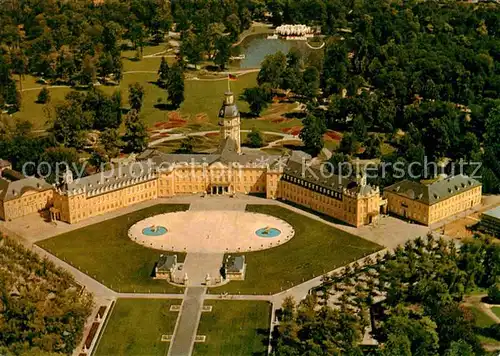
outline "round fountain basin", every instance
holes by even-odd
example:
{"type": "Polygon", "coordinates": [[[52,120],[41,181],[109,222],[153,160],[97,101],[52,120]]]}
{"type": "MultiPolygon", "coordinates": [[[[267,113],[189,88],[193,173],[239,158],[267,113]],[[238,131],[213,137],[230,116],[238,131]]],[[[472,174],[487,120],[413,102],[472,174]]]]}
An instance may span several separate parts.
{"type": "Polygon", "coordinates": [[[259,229],[255,232],[257,236],[264,238],[273,238],[279,236],[281,233],[281,231],[275,228],[263,228],[259,229]]]}
{"type": "Polygon", "coordinates": [[[167,234],[167,230],[165,227],[161,226],[157,226],[155,227],[148,227],[143,229],[142,232],[144,235],[149,236],[160,236],[165,234],[166,232],[167,234]]]}

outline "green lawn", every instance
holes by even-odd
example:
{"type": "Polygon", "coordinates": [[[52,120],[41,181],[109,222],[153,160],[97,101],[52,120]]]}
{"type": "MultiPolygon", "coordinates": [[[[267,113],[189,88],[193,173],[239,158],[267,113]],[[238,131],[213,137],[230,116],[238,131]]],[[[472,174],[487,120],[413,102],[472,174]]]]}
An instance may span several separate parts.
{"type": "MultiPolygon", "coordinates": [[[[185,102],[181,105],[180,113],[188,122],[188,127],[191,131],[210,130],[217,129],[217,116],[224,97],[224,93],[227,89],[227,81],[223,80],[216,81],[188,80],[185,83],[185,102]],[[206,114],[207,120],[196,121],[197,114],[206,114]]],[[[138,82],[145,87],[145,95],[141,115],[149,127],[158,122],[168,121],[169,111],[160,109],[156,107],[160,98],[166,104],[167,96],[166,91],[155,84],[157,77],[156,72],[160,62],[159,58],[151,58],[136,62],[123,59],[127,70],[154,71],[155,73],[131,73],[125,74],[119,86],[99,86],[105,93],[110,94],[119,89],[122,94],[123,106],[128,107],[128,85],[138,82]]],[[[46,107],[51,107],[63,101],[66,94],[74,89],[64,87],[50,88],[51,102],[46,105],[36,103],[37,97],[43,85],[37,84],[32,76],[26,76],[23,85],[25,90],[22,94],[22,103],[21,110],[14,114],[14,117],[31,122],[35,129],[43,129],[47,128],[48,117],[46,113],[46,107]]],[[[255,127],[261,130],[274,131],[280,131],[284,128],[300,125],[300,119],[288,120],[282,123],[274,123],[269,120],[258,120],[245,117],[242,121],[242,129],[249,129],[255,127]]],[[[240,111],[244,112],[248,111],[248,104],[238,98],[245,88],[255,86],[257,73],[249,73],[239,77],[237,81],[231,83],[231,89],[235,94],[240,111]]],[[[290,110],[295,106],[290,104],[290,110]]],[[[271,108],[262,114],[267,114],[271,108]]]]}
{"type": "MultiPolygon", "coordinates": [[[[157,72],[159,68],[161,61],[161,57],[154,57],[152,58],[144,58],[140,61],[132,60],[125,58],[122,59],[123,63],[123,70],[125,75],[132,75],[127,73],[133,71],[152,71],[157,72]]],[[[173,58],[165,57],[169,65],[173,64],[173,58]]]]}
{"type": "MultiPolygon", "coordinates": [[[[159,43],[161,44],[145,46],[143,48],[143,56],[152,55],[166,50],[169,44],[165,43],[159,43]]],[[[125,58],[135,58],[136,56],[137,51],[133,49],[129,49],[129,50],[122,51],[122,57],[125,58]]]]}
{"type": "Polygon", "coordinates": [[[224,286],[214,289],[214,293],[228,292],[233,293],[250,294],[254,293],[261,294],[276,293],[286,289],[351,262],[381,249],[381,246],[302,215],[282,207],[271,205],[247,205],[247,211],[262,213],[278,217],[290,223],[295,228],[295,236],[288,242],[275,248],[245,254],[247,265],[245,281],[233,281],[224,286]]]}
{"type": "MultiPolygon", "coordinates": [[[[39,246],[47,250],[113,289],[122,292],[163,292],[172,293],[181,292],[180,288],[175,287],[163,280],[155,280],[150,277],[159,255],[165,252],[144,247],[134,242],[128,238],[127,233],[130,226],[144,218],[158,214],[189,209],[188,205],[174,204],[160,204],[73,231],[56,236],[38,243],[39,246]]],[[[185,256],[182,252],[178,254],[179,261],[183,261],[185,256]]]]}
{"type": "MultiPolygon", "coordinates": [[[[197,129],[216,129],[217,116],[224,97],[224,93],[227,89],[227,81],[200,81],[190,80],[185,82],[185,101],[182,105],[180,111],[186,120],[193,120],[197,114],[206,114],[209,120],[200,127],[193,127],[197,129]]],[[[156,122],[167,121],[169,111],[156,108],[160,97],[165,104],[167,97],[166,91],[154,84],[158,75],[154,73],[132,73],[125,75],[119,86],[99,86],[103,91],[110,94],[118,88],[122,93],[123,106],[128,106],[128,85],[138,82],[145,87],[145,95],[141,115],[148,126],[153,126],[156,122]]],[[[17,118],[30,121],[36,129],[45,128],[48,119],[44,111],[45,105],[35,103],[42,85],[35,84],[33,77],[27,77],[24,83],[26,88],[37,88],[37,90],[26,91],[22,92],[22,106],[20,111],[13,115],[17,118]]],[[[250,73],[239,77],[237,81],[231,83],[231,87],[237,98],[246,87],[256,86],[256,73],[250,73]]],[[[146,70],[157,71],[160,61],[156,59],[145,59],[140,62],[132,62],[127,70],[146,70]]],[[[51,100],[50,107],[64,99],[65,95],[73,89],[70,88],[50,88],[51,100]]],[[[241,111],[249,110],[246,102],[238,100],[238,105],[241,111]]]]}
{"type": "Polygon", "coordinates": [[[213,306],[212,312],[206,312],[202,314],[197,334],[207,336],[206,343],[196,343],[193,351],[193,355],[229,355],[233,356],[254,355],[266,355],[268,342],[270,318],[270,311],[271,305],[266,302],[244,301],[206,301],[204,305],[209,305],[213,306]]]}
{"type": "Polygon", "coordinates": [[[491,309],[496,316],[499,317],[500,317],[500,307],[492,307],[491,309]]]}
{"type": "Polygon", "coordinates": [[[178,313],[169,311],[171,305],[178,305],[182,302],[178,300],[118,299],[94,355],[99,356],[121,355],[126,356],[133,355],[164,356],[169,345],[169,342],[161,342],[161,335],[173,334],[178,313]]]}
{"type": "Polygon", "coordinates": [[[481,310],[478,306],[472,305],[468,307],[470,311],[471,311],[475,318],[475,320],[476,326],[481,328],[488,327],[496,323],[495,322],[489,315],[488,315],[481,310]]]}

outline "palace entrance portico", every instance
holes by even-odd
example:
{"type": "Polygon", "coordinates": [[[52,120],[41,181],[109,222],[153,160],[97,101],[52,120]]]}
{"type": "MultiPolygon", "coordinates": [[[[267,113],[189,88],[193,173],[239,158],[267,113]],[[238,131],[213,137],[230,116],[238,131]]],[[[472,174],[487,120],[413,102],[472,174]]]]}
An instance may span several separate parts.
{"type": "Polygon", "coordinates": [[[52,207],[49,210],[50,216],[50,220],[53,221],[57,221],[61,220],[61,213],[59,209],[52,207]]]}
{"type": "Polygon", "coordinates": [[[208,193],[212,195],[222,195],[229,194],[233,193],[231,188],[230,184],[226,184],[222,183],[223,184],[214,184],[210,185],[208,193]]]}

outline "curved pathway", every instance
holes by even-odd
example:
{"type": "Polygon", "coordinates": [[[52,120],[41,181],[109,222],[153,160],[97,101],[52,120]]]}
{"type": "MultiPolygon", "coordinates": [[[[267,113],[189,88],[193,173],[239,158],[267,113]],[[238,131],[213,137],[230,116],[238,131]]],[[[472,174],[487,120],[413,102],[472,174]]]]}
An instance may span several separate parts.
{"type": "MultiPolygon", "coordinates": [[[[173,141],[186,138],[187,137],[204,136],[208,134],[212,134],[221,132],[218,130],[212,130],[210,131],[202,131],[185,134],[183,133],[176,133],[171,135],[167,137],[163,137],[152,141],[149,143],[149,147],[154,147],[164,142],[173,141]]],[[[261,134],[281,136],[282,138],[278,140],[271,142],[268,146],[262,147],[259,149],[272,147],[284,141],[294,140],[297,141],[301,139],[293,135],[279,132],[269,131],[265,131],[261,134]]],[[[167,129],[165,130],[161,130],[162,133],[167,133],[175,129],[167,129]]],[[[241,132],[249,133],[252,130],[241,130],[241,132]]]]}
{"type": "Polygon", "coordinates": [[[250,28],[242,35],[240,35],[240,37],[237,42],[233,43],[231,47],[235,47],[239,45],[247,38],[255,35],[273,33],[271,24],[267,24],[258,22],[253,22],[250,28]],[[267,27],[268,31],[259,32],[255,33],[250,31],[255,27],[267,27]]]}
{"type": "Polygon", "coordinates": [[[315,47],[311,45],[306,41],[306,44],[310,49],[317,50],[324,48],[325,44],[325,42],[322,43],[319,47],[315,47]]]}

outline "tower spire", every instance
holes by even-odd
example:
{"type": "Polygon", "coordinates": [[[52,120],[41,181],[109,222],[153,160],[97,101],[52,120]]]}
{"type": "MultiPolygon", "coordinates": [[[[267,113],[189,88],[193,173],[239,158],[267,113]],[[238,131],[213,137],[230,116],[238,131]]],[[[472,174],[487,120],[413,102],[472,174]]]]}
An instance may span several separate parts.
{"type": "Polygon", "coordinates": [[[228,92],[225,93],[225,97],[221,108],[219,112],[219,123],[221,140],[225,141],[228,138],[232,139],[235,145],[236,150],[237,154],[241,152],[240,122],[240,114],[238,109],[234,98],[234,94],[230,91],[229,80],[228,82],[228,92]]]}

